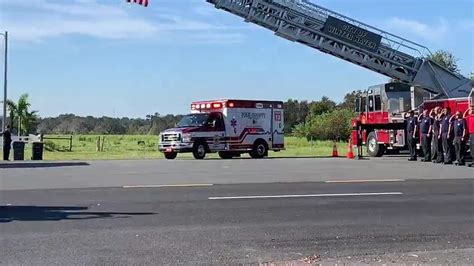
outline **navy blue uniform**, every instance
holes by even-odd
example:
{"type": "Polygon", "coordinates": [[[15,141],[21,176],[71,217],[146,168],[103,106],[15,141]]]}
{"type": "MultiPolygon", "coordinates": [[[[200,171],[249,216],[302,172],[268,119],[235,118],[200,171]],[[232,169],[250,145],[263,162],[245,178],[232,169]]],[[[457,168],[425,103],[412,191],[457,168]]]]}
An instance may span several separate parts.
{"type": "Polygon", "coordinates": [[[2,133],[3,137],[3,160],[7,161],[8,159],[9,161],[9,156],[11,148],[12,139],[11,137],[11,133],[9,129],[7,129],[2,133]]]}
{"type": "Polygon", "coordinates": [[[429,116],[425,116],[421,118],[420,123],[421,143],[423,151],[424,157],[423,161],[430,161],[431,159],[431,144],[430,127],[432,124],[432,118],[428,117],[429,116]]]}
{"type": "Polygon", "coordinates": [[[449,127],[452,126],[452,122],[450,122],[451,116],[452,115],[448,114],[443,117],[441,124],[442,127],[441,130],[442,142],[444,158],[444,162],[447,164],[451,164],[453,160],[454,156],[454,150],[452,136],[451,132],[449,132],[449,127]]]}
{"type": "Polygon", "coordinates": [[[456,156],[456,160],[459,165],[464,165],[465,163],[465,157],[464,155],[466,142],[464,138],[465,136],[463,131],[467,128],[467,124],[465,119],[461,118],[462,119],[458,119],[454,120],[453,124],[454,132],[454,144],[456,156]]]}
{"type": "Polygon", "coordinates": [[[408,117],[406,120],[406,126],[407,138],[408,146],[410,153],[410,158],[411,160],[415,160],[417,159],[416,148],[416,140],[415,136],[416,134],[415,130],[417,125],[417,118],[413,117],[408,117]]]}
{"type": "Polygon", "coordinates": [[[433,120],[432,130],[433,132],[432,136],[431,149],[431,155],[432,153],[431,159],[433,162],[440,163],[444,161],[442,142],[440,131],[441,123],[443,117],[440,118],[436,117],[433,120]]]}
{"type": "Polygon", "coordinates": [[[468,166],[473,167],[474,167],[474,134],[471,133],[470,136],[470,142],[471,158],[471,164],[468,166]]]}

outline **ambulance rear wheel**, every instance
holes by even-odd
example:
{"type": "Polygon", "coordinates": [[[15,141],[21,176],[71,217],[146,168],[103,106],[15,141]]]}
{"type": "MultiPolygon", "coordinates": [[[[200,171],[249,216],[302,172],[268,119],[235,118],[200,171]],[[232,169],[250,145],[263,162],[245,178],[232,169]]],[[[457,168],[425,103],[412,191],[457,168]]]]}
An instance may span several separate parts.
{"type": "Polygon", "coordinates": [[[226,151],[222,151],[218,152],[218,154],[221,159],[232,159],[235,155],[235,153],[226,151]]]}
{"type": "Polygon", "coordinates": [[[256,141],[250,154],[251,157],[257,159],[264,158],[268,153],[268,148],[267,144],[263,141],[259,140],[261,141],[256,141]]]}
{"type": "Polygon", "coordinates": [[[177,157],[177,153],[175,152],[167,152],[165,153],[164,154],[165,158],[169,160],[172,160],[176,158],[177,157]]]}
{"type": "Polygon", "coordinates": [[[195,159],[201,160],[205,158],[206,154],[208,149],[206,144],[203,142],[198,142],[194,144],[193,151],[193,155],[195,159]]]}
{"type": "Polygon", "coordinates": [[[385,151],[385,146],[378,144],[377,137],[375,132],[370,132],[367,138],[367,152],[369,156],[374,157],[382,157],[385,151]]]}

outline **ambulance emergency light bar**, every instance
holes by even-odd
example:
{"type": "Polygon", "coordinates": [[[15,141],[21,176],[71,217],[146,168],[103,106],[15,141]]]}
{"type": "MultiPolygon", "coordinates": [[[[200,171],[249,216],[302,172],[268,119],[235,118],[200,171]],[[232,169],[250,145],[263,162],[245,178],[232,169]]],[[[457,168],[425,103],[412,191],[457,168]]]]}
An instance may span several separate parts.
{"type": "Polygon", "coordinates": [[[281,109],[283,108],[283,104],[279,102],[262,102],[242,100],[219,100],[221,101],[195,102],[191,104],[191,110],[201,110],[205,109],[212,110],[210,109],[233,108],[255,108],[259,109],[266,108],[274,108],[281,109]]]}
{"type": "MultiPolygon", "coordinates": [[[[214,102],[212,103],[202,103],[192,104],[191,106],[191,110],[209,109],[220,109],[226,106],[225,105],[225,104],[221,102],[214,102]]],[[[229,103],[228,106],[229,107],[233,107],[234,105],[233,103],[229,103]]]]}

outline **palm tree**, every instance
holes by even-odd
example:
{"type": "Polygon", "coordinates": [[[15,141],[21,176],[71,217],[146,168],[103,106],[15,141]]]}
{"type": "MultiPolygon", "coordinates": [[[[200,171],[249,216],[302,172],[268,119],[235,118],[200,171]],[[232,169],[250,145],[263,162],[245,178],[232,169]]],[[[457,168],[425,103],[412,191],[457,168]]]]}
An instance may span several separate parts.
{"type": "Polygon", "coordinates": [[[10,115],[10,119],[12,126],[17,125],[18,134],[26,133],[30,130],[30,126],[37,120],[37,111],[30,111],[29,109],[31,105],[28,100],[28,94],[24,94],[19,97],[18,104],[10,100],[7,101],[7,105],[10,115]]]}
{"type": "Polygon", "coordinates": [[[9,113],[10,121],[10,126],[11,126],[13,130],[13,128],[15,124],[17,111],[17,104],[11,100],[7,100],[7,108],[9,113]]]}

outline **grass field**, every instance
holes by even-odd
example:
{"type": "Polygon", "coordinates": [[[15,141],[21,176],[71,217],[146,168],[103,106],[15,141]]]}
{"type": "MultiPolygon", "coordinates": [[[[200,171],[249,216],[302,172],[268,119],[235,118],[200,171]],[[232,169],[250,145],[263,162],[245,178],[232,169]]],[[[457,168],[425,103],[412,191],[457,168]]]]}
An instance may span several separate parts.
{"type": "MultiPolygon", "coordinates": [[[[162,159],[163,155],[157,151],[158,141],[158,137],[149,135],[113,135],[103,136],[105,139],[102,152],[98,152],[96,143],[99,137],[98,135],[78,135],[73,137],[72,151],[69,151],[69,140],[45,140],[44,160],[100,160],[123,159],[162,159]]],[[[269,157],[298,157],[321,156],[330,156],[332,153],[332,142],[326,141],[320,141],[308,142],[307,140],[294,137],[286,137],[285,145],[287,150],[280,152],[270,152],[269,157]]],[[[345,155],[347,144],[342,143],[338,143],[339,155],[345,155]]],[[[25,149],[25,160],[31,159],[31,146],[27,145],[25,149]]],[[[192,159],[192,154],[179,154],[177,159],[192,159]]],[[[206,158],[218,158],[217,154],[210,154],[206,158]]],[[[56,136],[46,136],[46,138],[51,137],[58,137],[56,136]]]]}

